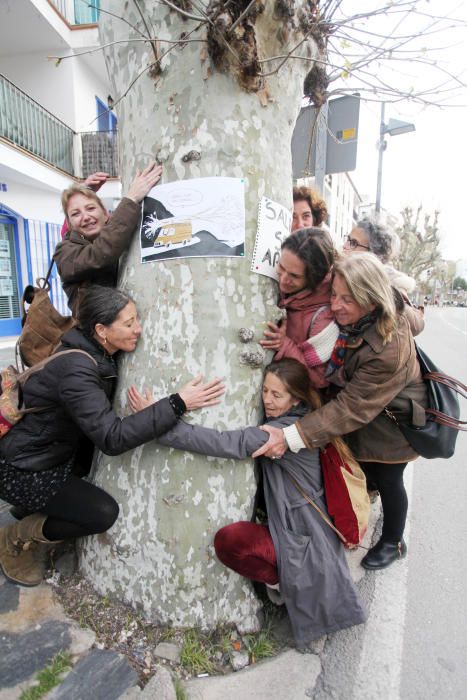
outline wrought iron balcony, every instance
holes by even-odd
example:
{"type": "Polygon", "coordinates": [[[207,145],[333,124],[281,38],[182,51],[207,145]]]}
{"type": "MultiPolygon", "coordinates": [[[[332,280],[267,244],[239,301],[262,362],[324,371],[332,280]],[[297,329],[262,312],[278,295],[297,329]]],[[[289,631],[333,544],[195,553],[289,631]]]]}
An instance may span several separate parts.
{"type": "Polygon", "coordinates": [[[103,171],[107,173],[112,177],[119,177],[118,156],[118,131],[100,131],[98,132],[85,132],[80,134],[81,142],[82,164],[82,177],[85,178],[92,173],[99,171],[103,171]]]}
{"type": "Polygon", "coordinates": [[[65,124],[21,90],[5,77],[0,74],[0,136],[6,139],[55,166],[69,173],[74,175],[73,158],[73,130],[65,124]]]}
{"type": "Polygon", "coordinates": [[[118,156],[118,131],[104,131],[76,133],[25,93],[0,74],[0,136],[50,164],[76,177],[86,178],[90,174],[97,171],[107,172],[112,177],[119,177],[118,156]],[[81,153],[81,169],[74,162],[74,139],[79,139],[79,146],[81,153]]]}

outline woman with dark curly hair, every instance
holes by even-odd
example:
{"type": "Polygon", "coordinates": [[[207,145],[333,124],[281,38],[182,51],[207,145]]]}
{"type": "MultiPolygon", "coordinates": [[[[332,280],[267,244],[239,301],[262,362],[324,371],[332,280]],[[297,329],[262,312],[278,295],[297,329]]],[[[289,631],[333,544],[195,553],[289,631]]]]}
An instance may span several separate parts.
{"type": "Polygon", "coordinates": [[[328,214],[327,206],[324,200],[315,189],[304,187],[293,187],[293,201],[294,205],[293,210],[292,233],[302,228],[319,227],[326,221],[328,214]]]}

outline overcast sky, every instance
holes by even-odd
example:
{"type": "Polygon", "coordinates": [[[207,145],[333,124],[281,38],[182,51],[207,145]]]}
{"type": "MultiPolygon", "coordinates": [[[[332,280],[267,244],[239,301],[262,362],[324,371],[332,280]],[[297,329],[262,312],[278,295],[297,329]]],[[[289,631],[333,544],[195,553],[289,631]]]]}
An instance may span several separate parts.
{"type": "MultiPolygon", "coordinates": [[[[464,106],[424,106],[406,101],[393,104],[386,103],[385,123],[392,118],[414,123],[416,132],[386,138],[388,143],[383,160],[382,207],[396,214],[407,205],[416,207],[421,203],[428,213],[439,209],[443,256],[449,259],[467,258],[467,227],[465,211],[467,206],[467,91],[463,88],[449,96],[449,102],[464,106]]],[[[379,136],[380,104],[373,102],[361,102],[357,168],[351,175],[361,193],[369,196],[370,201],[375,201],[378,153],[376,146],[379,136]]],[[[438,59],[443,68],[457,74],[463,71],[463,80],[467,82],[467,25],[461,30],[450,30],[431,36],[421,36],[420,40],[427,49],[437,49],[425,54],[438,59]]],[[[392,67],[386,68],[401,85],[413,85],[417,90],[423,85],[440,83],[440,74],[433,73],[419,64],[394,62],[392,67]]],[[[461,18],[467,23],[467,3],[451,0],[432,0],[424,4],[427,12],[443,15],[448,14],[461,18]]],[[[357,5],[349,0],[354,12],[357,5]]],[[[358,2],[358,12],[365,3],[358,2]]]]}

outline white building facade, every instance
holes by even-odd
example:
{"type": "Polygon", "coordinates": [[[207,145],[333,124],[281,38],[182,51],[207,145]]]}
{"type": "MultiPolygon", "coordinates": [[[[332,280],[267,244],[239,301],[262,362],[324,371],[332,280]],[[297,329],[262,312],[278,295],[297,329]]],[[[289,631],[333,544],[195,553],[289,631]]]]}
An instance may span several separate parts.
{"type": "MultiPolygon", "coordinates": [[[[112,178],[99,193],[110,208],[120,194],[118,169],[116,116],[108,109],[109,84],[102,52],[80,54],[98,46],[98,1],[89,8],[87,0],[1,0],[0,5],[0,336],[15,335],[20,331],[20,302],[24,286],[45,275],[55,246],[59,239],[63,216],[60,206],[61,190],[98,170],[107,171],[112,178]],[[69,56],[74,57],[58,61],[55,57],[69,56]]],[[[57,308],[66,313],[66,303],[54,268],[52,275],[52,298],[57,308]]]]}

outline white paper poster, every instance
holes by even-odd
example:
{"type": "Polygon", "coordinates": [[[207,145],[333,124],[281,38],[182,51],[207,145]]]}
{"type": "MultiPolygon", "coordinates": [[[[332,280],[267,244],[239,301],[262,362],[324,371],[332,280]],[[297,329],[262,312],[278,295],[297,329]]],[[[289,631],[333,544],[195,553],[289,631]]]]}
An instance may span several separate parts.
{"type": "Polygon", "coordinates": [[[217,177],[183,180],[154,187],[143,201],[142,221],[140,231],[141,253],[141,261],[145,262],[184,257],[209,257],[213,256],[232,257],[244,256],[245,230],[244,181],[238,178],[217,177]]]}
{"type": "Polygon", "coordinates": [[[259,206],[257,231],[251,267],[251,271],[270,277],[277,280],[277,274],[276,269],[282,242],[291,234],[292,213],[283,206],[264,196],[260,202],[259,206]]]}

